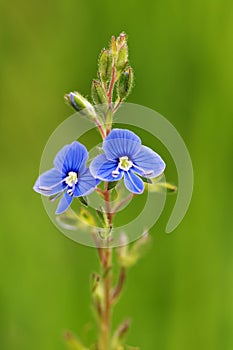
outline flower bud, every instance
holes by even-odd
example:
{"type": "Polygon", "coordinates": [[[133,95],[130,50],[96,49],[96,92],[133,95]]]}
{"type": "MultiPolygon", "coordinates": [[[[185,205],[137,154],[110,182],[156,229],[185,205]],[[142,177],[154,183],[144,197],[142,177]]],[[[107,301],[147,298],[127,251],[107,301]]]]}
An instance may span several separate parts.
{"type": "Polygon", "coordinates": [[[154,192],[161,193],[166,192],[170,194],[171,193],[176,193],[177,191],[177,186],[174,185],[165,181],[164,173],[158,177],[152,179],[151,178],[152,182],[148,184],[148,189],[150,192],[154,192]]]}
{"type": "Polygon", "coordinates": [[[68,346],[70,350],[88,350],[75,335],[70,332],[66,332],[64,335],[64,337],[68,346]]]}
{"type": "Polygon", "coordinates": [[[99,81],[95,80],[93,80],[92,85],[92,98],[94,102],[94,104],[98,105],[100,104],[104,104],[108,102],[108,98],[107,97],[104,89],[102,85],[99,81]]]}
{"type": "Polygon", "coordinates": [[[123,343],[127,333],[129,329],[130,324],[130,320],[127,319],[120,325],[114,333],[113,335],[112,342],[112,349],[124,349],[124,347],[122,346],[122,342],[123,343]]]}
{"type": "Polygon", "coordinates": [[[133,263],[128,253],[129,252],[128,245],[128,238],[126,234],[124,233],[123,232],[120,236],[119,241],[119,246],[117,249],[117,255],[118,261],[121,267],[126,268],[130,267],[133,263]]]}
{"type": "Polygon", "coordinates": [[[116,57],[117,53],[117,47],[116,40],[114,36],[112,36],[111,40],[110,49],[111,47],[111,52],[114,58],[116,57]]]}
{"type": "Polygon", "coordinates": [[[116,70],[119,72],[121,72],[126,66],[128,62],[128,48],[126,43],[123,43],[120,47],[119,49],[117,58],[116,63],[116,70]]]}
{"type": "Polygon", "coordinates": [[[104,49],[101,53],[99,59],[99,68],[98,72],[100,79],[104,82],[106,82],[110,80],[111,79],[112,69],[112,56],[109,50],[104,49]]]}
{"type": "Polygon", "coordinates": [[[92,294],[95,300],[97,300],[101,302],[104,300],[104,288],[101,279],[100,275],[99,275],[95,273],[92,276],[92,294]]]}
{"type": "Polygon", "coordinates": [[[118,247],[117,254],[117,256],[120,266],[124,268],[129,268],[136,264],[137,262],[141,257],[147,249],[151,241],[150,237],[147,233],[143,233],[145,234],[139,239],[130,247],[127,245],[128,241],[127,235],[123,234],[120,237],[119,245],[120,244],[122,244],[122,246],[118,247]]]}
{"type": "Polygon", "coordinates": [[[120,76],[117,88],[118,97],[122,100],[126,98],[129,94],[132,88],[133,84],[133,71],[131,67],[128,67],[120,76]]]}
{"type": "Polygon", "coordinates": [[[70,92],[70,93],[65,95],[64,97],[67,103],[73,108],[77,111],[79,112],[83,111],[83,114],[93,117],[95,117],[96,116],[95,111],[93,107],[89,101],[83,97],[80,93],[76,92],[70,92]]]}
{"type": "Polygon", "coordinates": [[[127,41],[126,36],[126,35],[124,32],[120,34],[116,40],[116,45],[118,49],[120,48],[122,44],[126,44],[126,39],[127,41]]]}

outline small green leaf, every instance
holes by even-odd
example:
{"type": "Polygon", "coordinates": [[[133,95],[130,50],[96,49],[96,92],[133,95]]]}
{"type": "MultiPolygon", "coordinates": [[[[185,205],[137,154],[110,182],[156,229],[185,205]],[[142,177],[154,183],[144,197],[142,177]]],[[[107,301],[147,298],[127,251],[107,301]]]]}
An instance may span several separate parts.
{"type": "Polygon", "coordinates": [[[114,187],[111,191],[111,200],[114,201],[117,199],[118,195],[118,193],[114,187]]]}
{"type": "Polygon", "coordinates": [[[81,203],[83,205],[87,207],[88,207],[88,204],[87,197],[85,196],[81,197],[77,197],[81,203]]]}
{"type": "Polygon", "coordinates": [[[115,188],[116,184],[117,186],[118,181],[111,181],[113,182],[108,182],[108,190],[113,190],[111,189],[115,188]]]}
{"type": "Polygon", "coordinates": [[[105,219],[104,214],[102,210],[96,209],[96,212],[102,224],[105,226],[105,219]]]}
{"type": "Polygon", "coordinates": [[[143,182],[147,183],[152,184],[152,180],[150,178],[146,178],[142,176],[138,176],[142,179],[143,182]]]}

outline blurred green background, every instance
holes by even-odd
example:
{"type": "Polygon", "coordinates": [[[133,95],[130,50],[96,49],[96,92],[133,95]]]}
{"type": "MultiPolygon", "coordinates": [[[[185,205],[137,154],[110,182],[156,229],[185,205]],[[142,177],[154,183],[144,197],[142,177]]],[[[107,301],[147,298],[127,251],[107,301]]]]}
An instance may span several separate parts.
{"type": "MultiPolygon", "coordinates": [[[[173,123],[186,142],[194,164],[195,186],[191,206],[181,225],[170,235],[165,235],[164,230],[171,208],[171,198],[160,221],[151,232],[153,236],[153,245],[145,258],[130,272],[124,294],[117,308],[115,322],[131,315],[133,322],[127,343],[140,346],[144,350],[197,350],[233,350],[233,234],[232,203],[233,89],[233,2],[229,0],[189,0],[127,1],[53,0],[40,2],[23,0],[0,3],[0,82],[1,211],[0,258],[0,349],[5,350],[65,350],[61,332],[69,328],[86,339],[94,336],[89,291],[89,274],[98,267],[96,254],[93,249],[74,243],[61,234],[51,223],[42,205],[41,198],[31,190],[38,173],[40,158],[45,144],[51,133],[72,112],[63,102],[63,94],[74,89],[89,95],[91,80],[96,76],[97,58],[101,48],[107,45],[111,36],[125,30],[129,37],[131,63],[135,70],[136,85],[128,101],[141,104],[157,110],[173,123]]],[[[174,179],[170,172],[169,180],[174,179]]]]}

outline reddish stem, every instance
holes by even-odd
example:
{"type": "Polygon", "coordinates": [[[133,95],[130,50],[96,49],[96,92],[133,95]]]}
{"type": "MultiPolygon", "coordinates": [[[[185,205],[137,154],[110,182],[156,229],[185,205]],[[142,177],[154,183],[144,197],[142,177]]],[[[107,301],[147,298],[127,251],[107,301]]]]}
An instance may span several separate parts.
{"type": "Polygon", "coordinates": [[[118,103],[116,105],[113,110],[113,113],[117,111],[117,110],[121,104],[122,103],[122,99],[120,99],[118,103]]]}
{"type": "Polygon", "coordinates": [[[112,108],[111,104],[112,106],[112,98],[113,92],[115,81],[115,68],[113,65],[112,70],[112,74],[110,84],[109,86],[108,97],[109,108],[111,109],[112,108]]]}
{"type": "Polygon", "coordinates": [[[98,119],[99,118],[94,118],[94,121],[99,130],[101,135],[104,140],[106,136],[105,133],[105,132],[101,124],[98,119]]]}

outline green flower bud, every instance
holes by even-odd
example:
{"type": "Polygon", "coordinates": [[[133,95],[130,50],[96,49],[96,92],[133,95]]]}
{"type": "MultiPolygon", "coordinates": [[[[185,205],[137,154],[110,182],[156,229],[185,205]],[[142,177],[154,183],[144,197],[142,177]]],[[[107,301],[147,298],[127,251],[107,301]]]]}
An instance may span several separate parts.
{"type": "Polygon", "coordinates": [[[99,81],[95,80],[93,80],[92,85],[92,98],[94,102],[94,104],[98,105],[100,104],[104,104],[108,102],[108,98],[107,97],[104,89],[102,85],[99,81]]]}
{"type": "Polygon", "coordinates": [[[166,182],[160,182],[156,183],[153,183],[148,185],[148,190],[151,192],[155,192],[160,193],[165,191],[166,192],[167,190],[167,193],[173,193],[177,192],[177,188],[176,186],[166,182]]]}
{"type": "Polygon", "coordinates": [[[118,49],[120,48],[122,44],[126,44],[127,38],[126,39],[126,35],[124,32],[120,34],[116,40],[116,45],[118,49]]]}
{"type": "Polygon", "coordinates": [[[68,346],[70,350],[88,350],[81,342],[77,337],[70,332],[66,332],[64,335],[64,337],[68,346]]]}
{"type": "Polygon", "coordinates": [[[110,49],[111,47],[111,52],[114,58],[116,57],[117,53],[117,47],[116,40],[114,36],[112,36],[111,40],[110,49]]]}
{"type": "Polygon", "coordinates": [[[141,257],[147,249],[151,241],[150,236],[146,233],[144,233],[144,235],[132,245],[129,248],[128,242],[128,238],[125,234],[121,234],[119,244],[122,244],[122,246],[118,247],[117,251],[117,255],[118,261],[121,267],[125,268],[129,268],[136,264],[137,262],[141,257]]]}
{"type": "Polygon", "coordinates": [[[133,84],[133,71],[131,67],[128,67],[120,76],[117,88],[118,97],[122,100],[126,98],[129,94],[132,88],[133,84]]]}
{"type": "Polygon", "coordinates": [[[119,72],[121,72],[126,66],[128,62],[128,48],[126,43],[125,43],[121,45],[118,52],[118,56],[116,62],[116,70],[119,72]]]}
{"type": "Polygon", "coordinates": [[[99,59],[99,68],[98,73],[100,78],[103,82],[107,82],[111,79],[112,69],[112,56],[109,50],[104,49],[101,53],[99,59]]]}
{"type": "Polygon", "coordinates": [[[80,94],[81,93],[75,92],[70,92],[70,93],[65,95],[64,97],[67,103],[74,109],[79,112],[81,112],[83,109],[84,114],[92,117],[96,117],[96,114],[94,109],[91,103],[80,94]]]}
{"type": "Polygon", "coordinates": [[[129,329],[130,324],[130,320],[127,319],[120,325],[114,333],[113,336],[111,346],[112,344],[111,348],[115,350],[122,349],[126,348],[121,344],[124,342],[126,336],[129,329]]]}
{"type": "Polygon", "coordinates": [[[92,294],[94,299],[99,301],[102,302],[103,302],[104,298],[104,288],[101,280],[100,275],[99,275],[95,273],[92,276],[92,294]]]}

